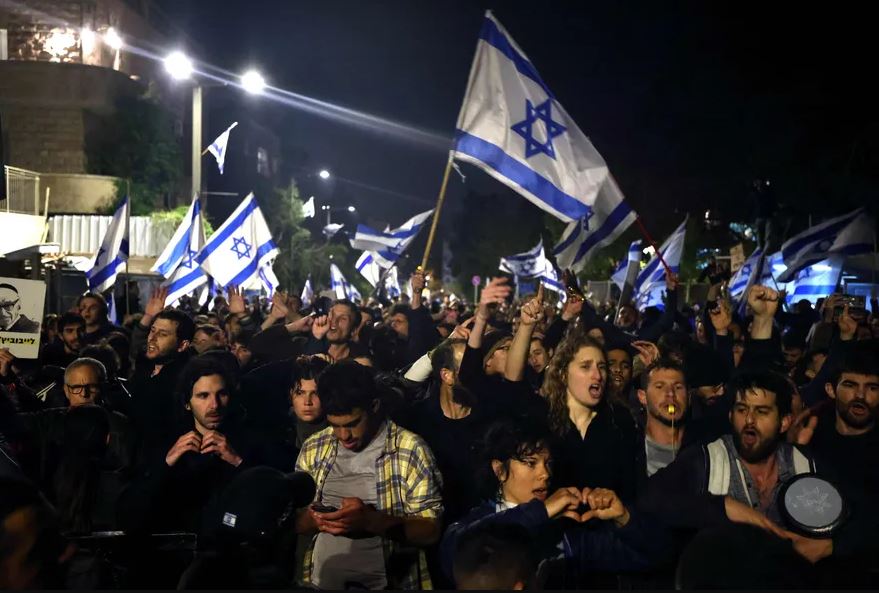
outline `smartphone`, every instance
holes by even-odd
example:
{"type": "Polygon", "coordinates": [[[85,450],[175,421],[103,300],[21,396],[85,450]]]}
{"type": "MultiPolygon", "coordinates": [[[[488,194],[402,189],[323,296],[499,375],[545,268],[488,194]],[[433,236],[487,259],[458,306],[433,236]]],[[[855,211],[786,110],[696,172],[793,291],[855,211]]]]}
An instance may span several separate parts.
{"type": "Polygon", "coordinates": [[[332,513],[338,511],[338,508],[334,507],[335,506],[324,505],[320,503],[314,503],[311,505],[311,509],[318,513],[332,513]]]}
{"type": "Polygon", "coordinates": [[[849,308],[849,314],[853,319],[858,320],[865,319],[867,315],[866,308],[866,297],[854,295],[841,295],[833,309],[833,321],[837,322],[847,304],[849,308]]]}

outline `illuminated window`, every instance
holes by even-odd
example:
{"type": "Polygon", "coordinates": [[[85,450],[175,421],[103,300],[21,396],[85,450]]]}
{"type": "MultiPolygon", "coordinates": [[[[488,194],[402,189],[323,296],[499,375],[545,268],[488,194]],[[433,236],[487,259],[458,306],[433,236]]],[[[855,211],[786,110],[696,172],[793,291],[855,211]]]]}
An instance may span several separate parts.
{"type": "Polygon", "coordinates": [[[257,153],[257,173],[266,177],[271,177],[271,172],[270,161],[268,151],[264,148],[258,146],[257,153]]]}

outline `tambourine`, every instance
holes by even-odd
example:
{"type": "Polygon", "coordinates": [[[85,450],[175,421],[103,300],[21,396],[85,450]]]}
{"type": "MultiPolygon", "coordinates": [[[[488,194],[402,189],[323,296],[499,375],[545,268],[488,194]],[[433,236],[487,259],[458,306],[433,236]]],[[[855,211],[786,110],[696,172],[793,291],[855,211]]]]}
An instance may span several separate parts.
{"type": "Polygon", "coordinates": [[[830,482],[813,474],[799,474],[785,483],[779,493],[780,509],[785,522],[790,529],[807,537],[828,538],[844,522],[848,514],[848,508],[838,489],[830,482]]]}

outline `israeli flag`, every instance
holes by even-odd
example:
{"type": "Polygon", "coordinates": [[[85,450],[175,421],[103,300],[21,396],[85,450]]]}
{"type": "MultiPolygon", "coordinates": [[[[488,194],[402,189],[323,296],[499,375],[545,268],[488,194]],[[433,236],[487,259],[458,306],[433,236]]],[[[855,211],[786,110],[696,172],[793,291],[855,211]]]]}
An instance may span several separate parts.
{"type": "Polygon", "coordinates": [[[120,321],[118,315],[116,303],[115,295],[111,293],[108,299],[108,311],[107,316],[110,322],[115,325],[120,325],[120,321]]]}
{"type": "Polygon", "coordinates": [[[91,269],[86,272],[89,290],[95,292],[103,292],[114,285],[119,272],[129,257],[129,245],[127,224],[129,209],[129,199],[127,196],[115,212],[103,238],[101,245],[95,256],[91,269]]]}
{"type": "Polygon", "coordinates": [[[398,277],[398,268],[393,265],[388,271],[385,277],[384,285],[387,296],[392,299],[398,299],[401,295],[401,290],[398,277]]]}
{"type": "Polygon", "coordinates": [[[306,280],[300,298],[302,302],[303,307],[306,307],[310,305],[314,297],[314,291],[311,283],[311,279],[310,274],[306,280]]]}
{"type": "Polygon", "coordinates": [[[273,270],[271,262],[259,269],[258,276],[263,288],[265,289],[269,298],[272,297],[279,284],[279,282],[273,270]]]}
{"type": "Polygon", "coordinates": [[[304,218],[313,218],[316,213],[314,197],[315,196],[311,196],[308,201],[304,203],[302,209],[302,213],[304,218]]]}
{"type": "Polygon", "coordinates": [[[355,297],[359,299],[362,298],[358,290],[345,279],[341,271],[336,264],[330,264],[330,271],[331,288],[335,293],[337,299],[345,299],[354,300],[355,297]]]}
{"type": "Polygon", "coordinates": [[[433,208],[431,210],[421,213],[409,219],[399,227],[392,230],[378,231],[366,225],[358,224],[354,237],[350,241],[351,246],[356,249],[379,252],[388,252],[383,257],[391,257],[395,262],[403,252],[414,240],[427,220],[433,213],[433,208]]]}
{"type": "Polygon", "coordinates": [[[191,293],[207,283],[207,276],[195,259],[205,243],[205,235],[202,221],[200,200],[195,196],[183,220],[176,230],[170,241],[151,269],[167,279],[162,285],[168,287],[168,295],[165,301],[166,305],[174,305],[183,296],[191,293]]]}
{"type": "Polygon", "coordinates": [[[842,271],[845,255],[835,254],[824,260],[800,270],[793,281],[787,284],[786,288],[788,305],[792,305],[800,300],[805,299],[815,304],[819,298],[823,298],[833,293],[838,286],[842,271]]]}
{"type": "Polygon", "coordinates": [[[862,207],[850,213],[830,220],[805,230],[784,243],[781,251],[787,269],[776,278],[784,283],[794,280],[798,272],[835,254],[846,255],[854,255],[872,252],[874,247],[876,222],[862,207]]]}
{"type": "Polygon", "coordinates": [[[566,290],[560,279],[558,272],[548,260],[545,260],[545,267],[539,278],[541,282],[546,288],[559,294],[559,302],[565,302],[566,298],[566,290]]]}
{"type": "Polygon", "coordinates": [[[731,278],[729,282],[729,291],[730,299],[734,302],[740,302],[747,294],[748,289],[761,275],[761,263],[763,260],[763,250],[758,246],[746,260],[741,267],[731,278]]]}
{"type": "MultiPolygon", "coordinates": [[[[641,311],[651,306],[663,307],[662,295],[666,288],[665,283],[665,270],[660,261],[659,254],[655,254],[638,276],[634,286],[634,298],[637,308],[641,311]]],[[[673,273],[678,273],[680,268],[680,262],[683,252],[687,221],[687,217],[681,224],[661,246],[660,252],[673,273]]]]}
{"type": "Polygon", "coordinates": [[[534,66],[492,14],[486,13],[463,104],[457,122],[453,158],[474,164],[542,209],[571,224],[565,237],[570,243],[558,248],[564,267],[582,266],[595,249],[610,242],[635,220],[635,213],[624,203],[622,194],[609,172],[605,161],[567,113],[541,78],[534,66]]]}
{"type": "Polygon", "coordinates": [[[519,277],[528,278],[532,278],[542,275],[547,266],[547,262],[541,238],[541,241],[533,248],[528,251],[506,257],[501,257],[499,265],[499,270],[519,277]]]}
{"type": "Polygon", "coordinates": [[[261,268],[267,265],[278,255],[279,251],[273,240],[268,226],[251,192],[207,242],[196,258],[203,269],[214,278],[216,284],[224,288],[230,285],[241,286],[251,281],[258,273],[261,268]]]}
{"type": "Polygon", "coordinates": [[[621,262],[610,279],[622,290],[629,275],[629,270],[633,268],[637,269],[640,264],[641,258],[641,240],[635,240],[630,245],[628,252],[627,259],[621,262]]]}
{"type": "Polygon", "coordinates": [[[375,287],[379,282],[382,273],[382,269],[376,261],[371,252],[364,251],[358,259],[355,265],[356,269],[364,276],[371,286],[375,287]]]}
{"type": "Polygon", "coordinates": [[[238,122],[232,122],[234,123],[215,139],[207,149],[216,159],[220,174],[222,175],[224,171],[224,164],[228,142],[231,130],[238,125],[238,122]]]}

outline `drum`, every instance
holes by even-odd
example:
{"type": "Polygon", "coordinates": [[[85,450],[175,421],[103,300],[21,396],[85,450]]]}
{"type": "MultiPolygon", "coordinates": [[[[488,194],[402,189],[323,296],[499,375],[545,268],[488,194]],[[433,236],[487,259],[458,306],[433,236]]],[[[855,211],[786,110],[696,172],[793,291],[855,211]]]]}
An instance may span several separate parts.
{"type": "Polygon", "coordinates": [[[814,538],[829,538],[844,521],[848,512],[846,504],[838,490],[833,484],[813,474],[799,474],[782,486],[779,495],[781,511],[788,528],[804,536],[814,538]]]}

